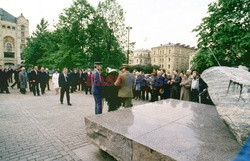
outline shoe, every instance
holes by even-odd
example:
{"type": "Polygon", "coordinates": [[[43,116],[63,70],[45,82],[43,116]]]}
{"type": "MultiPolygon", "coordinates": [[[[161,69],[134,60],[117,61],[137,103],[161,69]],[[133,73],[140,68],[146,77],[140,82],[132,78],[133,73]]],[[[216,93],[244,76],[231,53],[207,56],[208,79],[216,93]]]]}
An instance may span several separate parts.
{"type": "Polygon", "coordinates": [[[72,106],[72,104],[70,103],[68,103],[68,106],[72,106]]]}
{"type": "Polygon", "coordinates": [[[63,104],[63,102],[60,103],[63,104]]]}
{"type": "Polygon", "coordinates": [[[6,94],[10,94],[10,92],[6,92],[6,94]]]}

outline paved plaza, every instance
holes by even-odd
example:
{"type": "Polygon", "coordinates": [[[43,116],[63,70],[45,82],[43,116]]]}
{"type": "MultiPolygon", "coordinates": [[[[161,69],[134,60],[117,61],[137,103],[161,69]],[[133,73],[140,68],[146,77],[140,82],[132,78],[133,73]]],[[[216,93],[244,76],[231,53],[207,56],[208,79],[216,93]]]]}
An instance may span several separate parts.
{"type": "MultiPolygon", "coordinates": [[[[92,156],[97,150],[86,140],[86,136],[84,118],[86,116],[94,115],[94,101],[92,95],[85,95],[85,93],[80,91],[70,95],[73,106],[67,106],[66,97],[63,105],[60,104],[59,99],[59,95],[56,95],[54,91],[46,91],[46,94],[38,97],[29,92],[25,95],[20,94],[17,89],[10,89],[11,94],[0,94],[0,160],[4,161],[13,160],[37,160],[35,161],[45,160],[102,160],[102,158],[96,159],[96,156],[92,156]]],[[[134,105],[143,104],[148,102],[134,101],[134,105]]],[[[108,112],[106,103],[104,107],[104,112],[108,112]]]]}

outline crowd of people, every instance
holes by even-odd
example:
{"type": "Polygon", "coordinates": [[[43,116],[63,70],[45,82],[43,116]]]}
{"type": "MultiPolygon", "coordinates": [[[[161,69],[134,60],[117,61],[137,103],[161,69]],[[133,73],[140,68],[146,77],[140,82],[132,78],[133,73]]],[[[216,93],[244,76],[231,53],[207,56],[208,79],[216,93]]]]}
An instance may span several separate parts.
{"type": "Polygon", "coordinates": [[[167,74],[164,69],[160,70],[154,69],[153,74],[145,74],[141,71],[133,71],[134,76],[136,81],[134,90],[133,92],[136,100],[143,100],[152,102],[156,101],[170,98],[188,101],[203,103],[207,104],[211,104],[209,96],[207,89],[208,88],[207,84],[203,81],[202,77],[195,71],[188,70],[184,73],[185,72],[178,72],[178,70],[174,70],[171,74],[167,74]]]}
{"type": "MultiPolygon", "coordinates": [[[[207,86],[200,75],[195,71],[188,70],[185,72],[178,72],[178,70],[174,70],[171,74],[167,74],[165,70],[154,69],[151,74],[145,74],[141,71],[134,71],[130,73],[128,65],[121,67],[119,72],[122,78],[123,84],[119,89],[118,93],[119,97],[124,97],[124,107],[132,107],[132,99],[154,102],[160,100],[171,98],[180,100],[198,102],[207,104],[211,104],[207,90],[207,86]],[[130,84],[125,83],[123,82],[130,82],[130,84]],[[127,74],[130,77],[126,77],[127,74]],[[131,77],[133,79],[127,79],[131,77]]],[[[61,73],[58,69],[50,72],[48,68],[41,67],[39,70],[37,66],[26,71],[25,67],[17,68],[14,70],[11,68],[0,69],[0,93],[10,93],[8,87],[14,88],[16,85],[22,94],[26,94],[26,88],[36,96],[45,95],[46,89],[50,91],[50,79],[56,94],[60,94],[60,101],[63,105],[64,94],[66,93],[67,101],[68,105],[71,105],[69,93],[73,93],[79,91],[83,91],[87,94],[93,94],[95,100],[97,104],[96,113],[100,115],[100,104],[102,104],[101,87],[100,87],[87,81],[91,80],[91,82],[102,81],[100,77],[102,68],[102,65],[97,63],[94,70],[89,69],[85,70],[70,69],[64,68],[61,73]],[[92,78],[94,74],[95,78],[92,78]]],[[[116,79],[115,86],[120,86],[116,79]]]]}

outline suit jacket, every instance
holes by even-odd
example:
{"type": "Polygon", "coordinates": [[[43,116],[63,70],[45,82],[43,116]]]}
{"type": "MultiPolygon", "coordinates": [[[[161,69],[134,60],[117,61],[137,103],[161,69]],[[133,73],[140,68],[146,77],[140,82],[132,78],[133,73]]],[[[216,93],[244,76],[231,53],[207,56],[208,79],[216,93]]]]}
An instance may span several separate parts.
{"type": "Polygon", "coordinates": [[[132,89],[133,89],[135,83],[135,79],[133,75],[131,74],[132,73],[127,72],[123,73],[119,75],[117,81],[116,79],[115,86],[117,86],[121,88],[118,91],[118,97],[125,98],[133,98],[133,93],[132,89]]]}
{"type": "Polygon", "coordinates": [[[103,80],[101,80],[100,74],[98,70],[97,72],[96,68],[92,73],[91,78],[92,89],[92,93],[95,95],[101,95],[102,92],[101,87],[103,84],[103,80]]]}
{"type": "Polygon", "coordinates": [[[69,75],[65,75],[67,76],[65,78],[64,73],[61,73],[59,76],[59,87],[64,88],[69,88],[70,82],[69,75]]]}
{"type": "Polygon", "coordinates": [[[39,75],[39,79],[41,84],[46,84],[47,82],[47,73],[45,72],[40,72],[39,75]]]}
{"type": "Polygon", "coordinates": [[[19,74],[20,88],[27,88],[28,76],[26,72],[21,71],[19,74]]]}
{"type": "Polygon", "coordinates": [[[34,71],[33,70],[30,74],[30,80],[31,82],[35,81],[35,83],[40,83],[40,73],[38,70],[37,73],[34,71]]]}
{"type": "Polygon", "coordinates": [[[180,88],[181,78],[179,75],[177,75],[174,77],[173,88],[174,90],[178,90],[180,88]]]}

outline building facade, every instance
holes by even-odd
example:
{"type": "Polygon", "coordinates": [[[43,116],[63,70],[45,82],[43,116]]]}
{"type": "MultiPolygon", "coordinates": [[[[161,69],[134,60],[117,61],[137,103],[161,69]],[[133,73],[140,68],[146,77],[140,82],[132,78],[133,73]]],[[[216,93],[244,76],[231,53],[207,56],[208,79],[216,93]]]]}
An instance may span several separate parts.
{"type": "Polygon", "coordinates": [[[190,55],[195,55],[195,54],[197,51],[198,50],[194,47],[190,47],[189,45],[179,44],[181,43],[174,44],[170,43],[168,44],[162,45],[155,47],[154,46],[151,50],[151,64],[160,66],[161,68],[166,70],[167,73],[171,73],[174,69],[177,69],[179,71],[185,71],[188,69],[189,69],[190,64],[190,60],[189,59],[190,55]]]}
{"type": "Polygon", "coordinates": [[[129,63],[129,65],[146,65],[151,64],[150,54],[150,50],[142,49],[138,50],[134,50],[133,53],[130,54],[129,63]]]}
{"type": "Polygon", "coordinates": [[[4,9],[0,8],[0,68],[9,67],[15,67],[19,66],[23,63],[23,59],[21,53],[27,42],[27,38],[29,37],[29,22],[22,14],[18,17],[15,17],[6,11],[4,9]]]}

